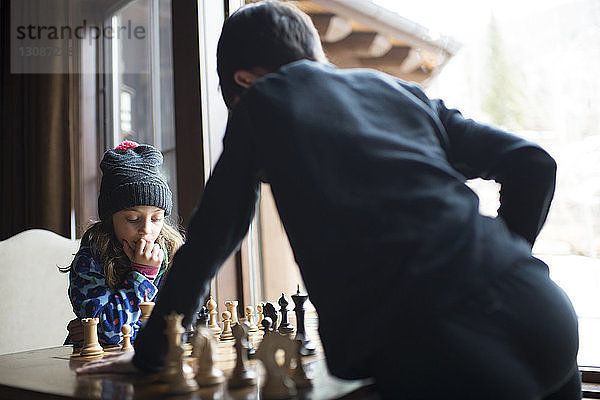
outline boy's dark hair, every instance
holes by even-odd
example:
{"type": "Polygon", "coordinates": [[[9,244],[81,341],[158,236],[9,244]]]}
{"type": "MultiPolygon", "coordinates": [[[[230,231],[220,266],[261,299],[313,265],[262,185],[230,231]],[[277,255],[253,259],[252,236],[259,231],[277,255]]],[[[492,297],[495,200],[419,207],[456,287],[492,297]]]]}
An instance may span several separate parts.
{"type": "Polygon", "coordinates": [[[246,89],[234,82],[234,73],[242,69],[249,70],[255,67],[261,67],[269,71],[275,71],[280,67],[291,62],[304,59],[325,61],[325,57],[322,51],[318,34],[309,17],[294,6],[274,1],[265,1],[246,5],[235,12],[225,21],[218,44],[217,55],[217,70],[220,80],[221,91],[226,105],[231,108],[235,97],[240,95],[246,89]]]}

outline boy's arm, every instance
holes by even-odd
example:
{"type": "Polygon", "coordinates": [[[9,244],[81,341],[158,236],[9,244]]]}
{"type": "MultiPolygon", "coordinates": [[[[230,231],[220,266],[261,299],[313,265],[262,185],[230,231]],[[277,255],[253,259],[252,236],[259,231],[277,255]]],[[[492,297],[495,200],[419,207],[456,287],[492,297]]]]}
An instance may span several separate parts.
{"type": "Polygon", "coordinates": [[[111,291],[102,272],[102,267],[87,255],[82,254],[77,256],[72,265],[70,276],[70,282],[69,295],[74,311],[78,318],[99,317],[98,334],[100,342],[107,344],[118,344],[121,339],[121,328],[123,324],[130,324],[134,327],[133,338],[136,334],[140,313],[138,306],[139,302],[143,301],[145,292],[151,300],[155,295],[158,289],[149,280],[139,273],[131,271],[125,280],[121,289],[115,291],[111,291]]]}
{"type": "Polygon", "coordinates": [[[189,226],[186,243],[178,250],[173,260],[173,264],[165,279],[152,314],[145,327],[141,330],[135,343],[135,352],[133,363],[137,368],[147,371],[157,371],[163,366],[167,348],[164,317],[173,311],[184,315],[183,323],[187,326],[193,322],[195,312],[207,293],[210,280],[216,273],[228,256],[238,247],[246,233],[253,215],[258,194],[258,169],[255,159],[255,146],[251,138],[250,121],[240,103],[229,120],[222,153],[204,190],[201,201],[194,213],[189,226]]]}
{"type": "Polygon", "coordinates": [[[546,219],[554,193],[556,174],[556,164],[553,158],[539,146],[502,130],[464,118],[457,110],[448,110],[441,100],[433,100],[432,103],[448,135],[448,146],[447,153],[450,164],[468,178],[494,179],[501,184],[499,216],[503,218],[511,231],[520,235],[533,245],[546,219]]]}

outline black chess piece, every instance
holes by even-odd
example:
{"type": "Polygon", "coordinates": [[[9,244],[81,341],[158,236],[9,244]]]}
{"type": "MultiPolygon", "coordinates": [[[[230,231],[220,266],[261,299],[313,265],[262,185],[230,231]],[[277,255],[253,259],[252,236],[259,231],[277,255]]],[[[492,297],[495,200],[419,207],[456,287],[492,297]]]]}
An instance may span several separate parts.
{"type": "Polygon", "coordinates": [[[208,323],[209,317],[207,308],[203,305],[198,311],[196,320],[194,326],[191,326],[189,330],[186,333],[186,343],[193,343],[193,338],[197,330],[201,327],[208,327],[208,323]]]}
{"type": "Polygon", "coordinates": [[[291,296],[295,306],[294,310],[296,315],[297,329],[296,333],[295,340],[299,340],[301,343],[300,353],[304,356],[310,355],[314,355],[316,352],[316,348],[314,344],[310,340],[306,332],[305,323],[305,312],[304,303],[308,300],[308,295],[305,293],[300,293],[299,286],[298,284],[297,293],[291,296]]]}
{"type": "Polygon", "coordinates": [[[270,334],[274,332],[271,328],[272,324],[272,319],[269,317],[265,317],[261,322],[264,328],[264,333],[265,335],[270,334]]]}
{"type": "Polygon", "coordinates": [[[294,330],[293,326],[289,323],[287,315],[288,311],[287,307],[289,303],[283,292],[280,298],[279,297],[278,303],[280,307],[281,318],[281,322],[277,330],[282,334],[291,334],[294,330]]]}
{"type": "Polygon", "coordinates": [[[209,319],[208,309],[203,305],[197,313],[196,326],[196,327],[200,327],[200,326],[204,327],[208,327],[208,323],[209,319]]]}
{"type": "MultiPolygon", "coordinates": [[[[269,317],[271,320],[270,328],[270,332],[274,332],[277,326],[278,317],[278,313],[275,307],[272,303],[268,302],[264,304],[263,309],[263,313],[265,317],[269,317]]],[[[264,330],[266,334],[267,330],[268,331],[266,327],[264,330]]],[[[263,322],[263,326],[264,328],[264,324],[263,322]]]]}

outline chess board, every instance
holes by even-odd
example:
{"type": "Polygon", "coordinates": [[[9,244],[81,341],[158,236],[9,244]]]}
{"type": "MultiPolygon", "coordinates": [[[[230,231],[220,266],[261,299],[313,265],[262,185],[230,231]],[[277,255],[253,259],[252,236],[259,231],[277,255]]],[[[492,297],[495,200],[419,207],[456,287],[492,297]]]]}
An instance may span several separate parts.
{"type": "MultiPolygon", "coordinates": [[[[99,357],[83,357],[74,352],[72,346],[59,346],[51,348],[35,350],[12,354],[0,355],[0,399],[170,399],[262,399],[260,389],[264,372],[261,362],[257,360],[249,360],[249,367],[258,374],[258,382],[256,386],[242,389],[230,390],[225,383],[210,387],[205,387],[186,395],[170,396],[166,384],[160,382],[156,376],[145,374],[130,374],[76,375],[75,370],[86,363],[99,357]]],[[[307,332],[318,348],[317,355],[302,358],[307,373],[313,380],[313,388],[299,390],[296,399],[312,399],[316,400],[335,399],[377,399],[372,386],[372,382],[367,380],[345,381],[333,377],[328,373],[323,353],[320,348],[315,324],[307,324],[307,332]]],[[[229,376],[235,364],[234,340],[218,341],[214,364],[223,371],[225,376],[229,376]]],[[[262,337],[262,332],[258,332],[249,337],[254,346],[258,346],[262,337]]],[[[121,349],[113,346],[105,349],[105,354],[117,352],[121,349]]]]}
{"type": "MultiPolygon", "coordinates": [[[[236,358],[236,354],[234,346],[236,340],[220,340],[217,334],[214,339],[217,344],[215,351],[215,362],[217,367],[225,372],[229,372],[235,366],[236,358]]],[[[315,313],[313,312],[308,314],[305,324],[307,336],[316,347],[316,355],[305,357],[306,361],[310,363],[318,359],[323,357],[323,350],[319,339],[318,330],[318,320],[315,313]]],[[[110,346],[104,346],[104,355],[83,356],[79,354],[80,349],[74,347],[71,353],[57,356],[63,358],[71,360],[78,360],[84,362],[101,359],[105,355],[121,351],[120,345],[112,345],[110,346]]],[[[253,349],[258,349],[264,334],[262,330],[249,333],[249,341],[253,349]]],[[[192,349],[190,342],[183,345],[186,349],[186,355],[190,357],[192,349]]],[[[296,323],[295,317],[290,316],[290,322],[294,327],[296,323]]],[[[295,332],[291,332],[290,337],[294,337],[295,332]]],[[[250,363],[254,363],[253,359],[250,363]]]]}

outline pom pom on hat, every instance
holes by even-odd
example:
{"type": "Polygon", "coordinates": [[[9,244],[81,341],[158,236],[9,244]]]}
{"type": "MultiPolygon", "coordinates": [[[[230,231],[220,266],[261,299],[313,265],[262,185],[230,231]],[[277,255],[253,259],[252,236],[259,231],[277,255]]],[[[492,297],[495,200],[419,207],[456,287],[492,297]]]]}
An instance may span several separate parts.
{"type": "Polygon", "coordinates": [[[128,141],[124,141],[115,148],[105,152],[100,166],[103,173],[98,201],[98,212],[100,219],[104,221],[111,217],[115,212],[135,206],[154,206],[165,210],[166,215],[170,214],[172,206],[172,194],[165,178],[160,171],[163,160],[162,153],[152,146],[128,141]]]}
{"type": "Polygon", "coordinates": [[[116,145],[115,150],[127,150],[131,148],[134,148],[140,145],[138,143],[133,141],[126,140],[122,142],[117,146],[116,145]]]}

